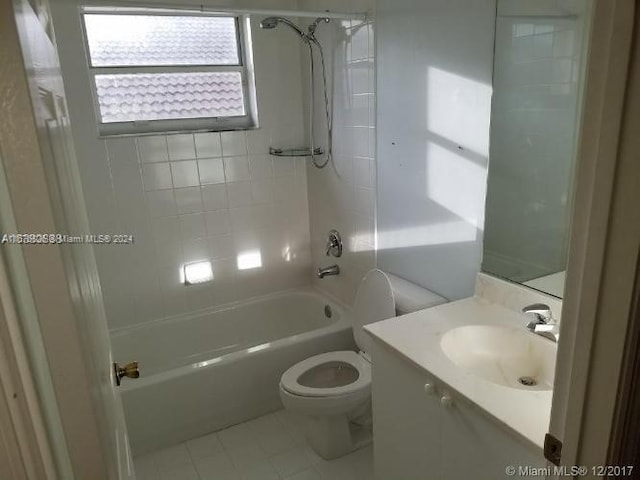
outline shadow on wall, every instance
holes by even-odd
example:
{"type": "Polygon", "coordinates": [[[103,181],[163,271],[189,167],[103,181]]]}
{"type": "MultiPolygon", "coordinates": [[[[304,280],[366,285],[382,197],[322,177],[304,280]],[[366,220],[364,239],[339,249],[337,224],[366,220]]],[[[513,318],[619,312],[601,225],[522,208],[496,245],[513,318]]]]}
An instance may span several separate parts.
{"type": "Polygon", "coordinates": [[[432,290],[452,300],[472,295],[482,256],[482,248],[488,156],[495,5],[493,1],[479,2],[469,9],[439,1],[429,2],[427,7],[417,6],[406,0],[406,9],[394,3],[393,8],[378,10],[378,89],[379,93],[378,182],[378,255],[380,267],[432,290]],[[429,8],[429,15],[418,15],[423,8],[429,8]]]}

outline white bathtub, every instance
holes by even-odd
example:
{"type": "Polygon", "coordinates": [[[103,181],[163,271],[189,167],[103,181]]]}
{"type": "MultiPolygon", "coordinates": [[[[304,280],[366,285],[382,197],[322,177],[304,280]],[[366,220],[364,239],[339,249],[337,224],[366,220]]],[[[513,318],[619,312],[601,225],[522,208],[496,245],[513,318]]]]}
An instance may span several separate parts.
{"type": "Polygon", "coordinates": [[[312,289],[303,289],[274,294],[191,315],[176,317],[115,331],[111,334],[115,359],[121,362],[139,360],[142,376],[136,380],[125,379],[121,387],[122,396],[132,449],[136,455],[200,436],[281,408],[278,389],[281,374],[293,364],[309,356],[329,351],[355,348],[349,320],[343,307],[312,289]],[[331,319],[325,315],[325,306],[331,309],[331,319]]]}

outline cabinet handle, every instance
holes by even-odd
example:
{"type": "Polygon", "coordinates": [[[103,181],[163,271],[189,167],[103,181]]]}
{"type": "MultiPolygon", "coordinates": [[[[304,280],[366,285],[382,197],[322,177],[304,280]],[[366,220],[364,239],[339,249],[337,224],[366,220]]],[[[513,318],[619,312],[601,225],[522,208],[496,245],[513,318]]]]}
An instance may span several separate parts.
{"type": "Polygon", "coordinates": [[[440,401],[441,405],[443,408],[447,408],[451,407],[453,402],[451,396],[447,394],[445,394],[441,397],[440,401]]]}
{"type": "Polygon", "coordinates": [[[427,394],[431,395],[435,393],[436,392],[435,385],[431,382],[429,382],[424,384],[424,390],[427,394]]]}

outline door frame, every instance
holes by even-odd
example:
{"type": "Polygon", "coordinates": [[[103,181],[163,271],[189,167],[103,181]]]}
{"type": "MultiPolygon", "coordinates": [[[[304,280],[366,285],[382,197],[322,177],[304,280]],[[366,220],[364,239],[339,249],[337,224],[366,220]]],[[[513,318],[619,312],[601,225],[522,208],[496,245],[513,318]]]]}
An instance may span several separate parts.
{"type": "Polygon", "coordinates": [[[638,40],[634,33],[638,12],[635,0],[594,0],[590,48],[586,74],[585,100],[579,145],[573,218],[565,294],[564,298],[550,426],[550,433],[563,443],[561,464],[566,465],[606,465],[608,448],[613,426],[619,375],[623,361],[622,354],[632,300],[640,222],[633,223],[640,200],[640,188],[633,188],[640,169],[637,159],[640,154],[640,147],[630,133],[639,110],[629,101],[637,101],[629,78],[632,46],[637,57],[638,40]]]}
{"type": "MultiPolygon", "coordinates": [[[[611,465],[616,448],[616,439],[620,433],[618,422],[623,404],[632,398],[628,383],[634,377],[629,375],[634,360],[633,351],[638,348],[637,339],[638,328],[637,281],[640,250],[640,209],[640,138],[637,133],[640,129],[640,5],[636,5],[636,10],[632,12],[633,30],[628,76],[617,161],[612,205],[607,232],[607,249],[604,265],[602,286],[599,296],[596,332],[590,368],[581,440],[579,461],[586,464],[611,465]]],[[[634,479],[639,475],[637,464],[634,479]]]]}
{"type": "MultiPolygon", "coordinates": [[[[636,215],[632,208],[640,203],[640,190],[633,190],[640,148],[624,131],[629,125],[622,123],[626,100],[630,94],[626,91],[636,5],[633,0],[595,0],[581,136],[566,291],[564,302],[550,432],[564,442],[562,464],[605,464],[614,415],[619,375],[623,362],[621,342],[626,334],[631,302],[635,262],[629,260],[629,248],[636,247],[640,232],[629,230],[627,221],[636,215]]],[[[43,322],[42,332],[73,467],[78,478],[106,479],[108,470],[98,430],[97,412],[90,394],[93,386],[84,363],[82,341],[68,288],[58,280],[66,275],[60,247],[52,246],[22,248],[37,310],[46,313],[52,321],[43,322]]],[[[4,117],[12,119],[13,126],[0,123],[0,141],[3,146],[7,179],[14,203],[14,214],[21,231],[56,231],[48,190],[26,79],[15,78],[21,87],[15,96],[16,100],[4,117]]],[[[16,33],[12,47],[13,68],[2,68],[18,77],[25,72],[16,33]]],[[[12,15],[0,15],[0,31],[15,19],[12,15]]]]}
{"type": "MultiPolygon", "coordinates": [[[[72,246],[48,244],[44,245],[2,245],[2,253],[7,261],[7,271],[4,279],[16,298],[16,320],[23,334],[26,349],[30,355],[20,361],[31,368],[46,368],[51,382],[53,396],[45,398],[39,389],[40,415],[53,411],[61,431],[55,433],[48,423],[46,440],[55,460],[58,478],[66,480],[115,480],[121,473],[106,444],[115,434],[104,430],[104,420],[101,410],[101,386],[112,380],[112,366],[104,364],[97,375],[92,364],[85,330],[91,325],[86,311],[77,306],[82,295],[76,285],[83,279],[67,253],[72,246]],[[43,362],[35,362],[32,348],[38,339],[27,333],[26,326],[35,324],[40,334],[43,362]],[[32,302],[33,308],[27,312],[20,300],[32,302]],[[21,268],[16,268],[15,258],[20,258],[21,268]],[[65,443],[60,454],[60,441],[65,443]]],[[[0,120],[0,158],[10,205],[2,204],[3,221],[11,215],[15,233],[66,233],[60,213],[58,188],[47,163],[51,163],[51,146],[46,140],[46,128],[41,111],[43,105],[39,98],[39,80],[55,82],[60,73],[53,60],[58,61],[51,43],[37,43],[48,34],[42,20],[26,0],[0,1],[0,103],[4,106],[0,120]],[[50,63],[39,63],[43,47],[50,63]]],[[[61,160],[70,166],[74,164],[73,152],[66,152],[61,160]]],[[[36,447],[36,443],[25,443],[21,453],[23,457],[36,447]]],[[[28,375],[35,384],[39,371],[32,370],[28,375]]],[[[16,412],[11,418],[14,423],[21,422],[21,415],[16,412]]],[[[19,348],[19,342],[12,336],[12,347],[19,348]]],[[[31,411],[29,416],[37,419],[37,412],[31,411]]]]}
{"type": "MultiPolygon", "coordinates": [[[[624,356],[624,363],[618,393],[614,429],[610,445],[608,465],[633,465],[636,470],[640,469],[640,251],[636,268],[636,277],[633,304],[624,356]]],[[[637,478],[638,472],[633,472],[637,478]]]]}
{"type": "Polygon", "coordinates": [[[12,287],[3,256],[0,253],[0,430],[3,443],[2,447],[4,463],[8,471],[0,470],[2,474],[11,474],[10,478],[34,480],[55,480],[62,469],[57,468],[38,394],[34,380],[35,376],[29,360],[29,355],[26,347],[14,298],[12,287]]]}

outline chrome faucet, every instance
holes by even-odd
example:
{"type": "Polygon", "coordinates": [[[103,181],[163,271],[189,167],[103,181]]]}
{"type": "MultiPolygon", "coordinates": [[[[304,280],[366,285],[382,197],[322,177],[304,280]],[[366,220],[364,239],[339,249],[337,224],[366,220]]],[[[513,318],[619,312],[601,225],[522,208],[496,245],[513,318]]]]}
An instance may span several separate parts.
{"type": "Polygon", "coordinates": [[[330,265],[332,266],[318,268],[317,273],[317,277],[321,279],[327,276],[335,275],[339,275],[340,271],[340,269],[338,265],[330,265]]]}
{"type": "Polygon", "coordinates": [[[342,242],[341,237],[338,231],[334,229],[329,232],[326,242],[325,249],[326,256],[340,257],[343,252],[343,246],[342,242]]]}
{"type": "Polygon", "coordinates": [[[527,329],[534,333],[551,340],[557,343],[559,336],[559,326],[553,318],[551,310],[547,304],[538,303],[525,306],[521,311],[526,315],[533,318],[527,325],[527,329]]]}

